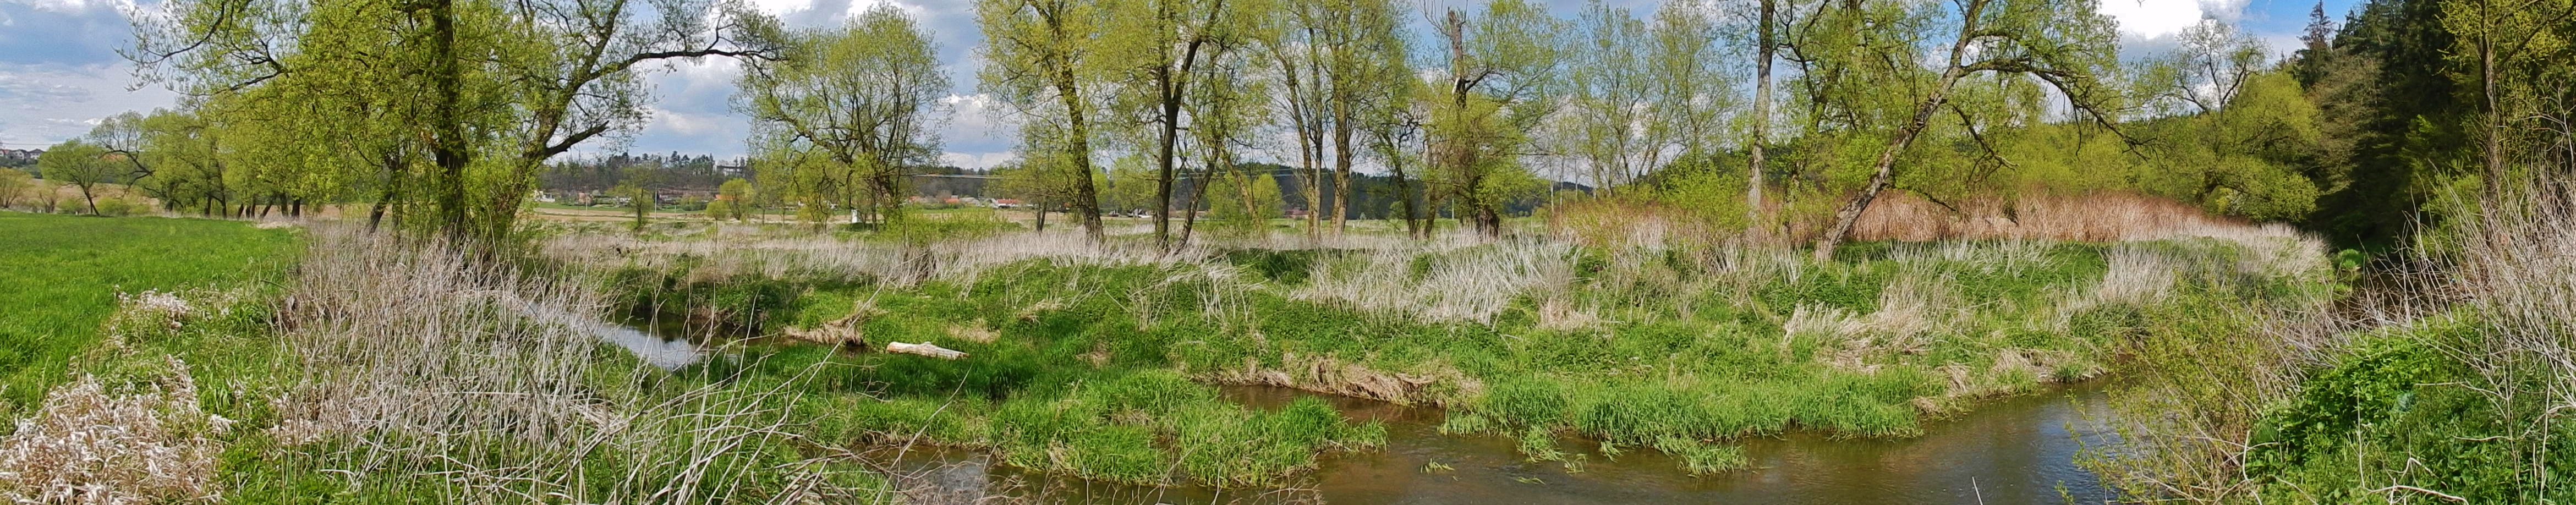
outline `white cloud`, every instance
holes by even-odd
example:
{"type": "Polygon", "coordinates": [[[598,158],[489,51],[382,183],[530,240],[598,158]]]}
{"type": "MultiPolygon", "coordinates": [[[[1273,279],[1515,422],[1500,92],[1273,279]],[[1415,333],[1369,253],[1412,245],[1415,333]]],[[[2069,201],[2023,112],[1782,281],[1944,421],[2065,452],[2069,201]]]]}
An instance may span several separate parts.
{"type": "Polygon", "coordinates": [[[2249,0],[2103,0],[2099,7],[2100,12],[2115,19],[2124,35],[2145,39],[2152,39],[2170,36],[2196,24],[2206,17],[2232,21],[2240,19],[2249,0]]]}
{"type": "Polygon", "coordinates": [[[812,8],[813,0],[751,0],[752,7],[762,12],[773,15],[784,15],[812,8]]]}
{"type": "Polygon", "coordinates": [[[1000,152],[974,153],[951,152],[942,154],[940,158],[942,163],[951,166],[967,169],[988,169],[1015,160],[1020,156],[1014,151],[1004,151],[1000,152]]]}
{"type": "Polygon", "coordinates": [[[175,104],[179,95],[159,86],[127,90],[133,79],[123,65],[87,66],[0,64],[0,144],[13,148],[40,147],[83,135],[103,117],[126,111],[147,111],[175,104]]]}
{"type": "Polygon", "coordinates": [[[2195,0],[2106,0],[2100,4],[2100,12],[2115,19],[2124,34],[2147,38],[2153,38],[2175,33],[2196,23],[2203,17],[2203,11],[2199,2],[2195,0]]]}
{"type": "Polygon", "coordinates": [[[676,134],[688,136],[703,136],[728,133],[739,128],[729,128],[737,125],[741,121],[727,121],[724,116],[678,112],[656,107],[649,107],[648,112],[652,119],[647,127],[664,129],[676,134]]]}

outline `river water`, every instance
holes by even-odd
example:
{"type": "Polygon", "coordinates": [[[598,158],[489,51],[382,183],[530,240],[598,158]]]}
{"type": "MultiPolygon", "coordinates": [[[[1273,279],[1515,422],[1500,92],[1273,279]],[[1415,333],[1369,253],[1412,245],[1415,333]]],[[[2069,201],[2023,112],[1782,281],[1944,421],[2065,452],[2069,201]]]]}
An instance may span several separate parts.
{"type": "MultiPolygon", "coordinates": [[[[908,454],[896,468],[909,475],[914,502],[1159,503],[1317,503],[1375,505],[1632,504],[2023,504],[2103,503],[2115,497],[2093,475],[2073,463],[2081,446],[2105,442],[2110,436],[2100,425],[2103,398],[2097,387],[2077,387],[2050,393],[1994,401],[1958,418],[1927,423],[1925,436],[1900,440],[1839,439],[1805,434],[1744,440],[1753,469],[1699,477],[1685,475],[1676,462],[1653,451],[1633,449],[1613,459],[1590,454],[1576,472],[1557,462],[1527,462],[1516,452],[1517,440],[1496,436],[1452,436],[1439,434],[1440,410],[1322,395],[1352,419],[1386,422],[1389,441],[1384,450],[1331,455],[1311,476],[1283,489],[1158,488],[1112,485],[1030,474],[991,465],[987,456],[969,451],[933,450],[908,454]]],[[[1272,408],[1309,393],[1281,388],[1225,388],[1227,398],[1258,408],[1272,408]]],[[[1595,443],[1568,436],[1559,447],[1591,453],[1595,443]]]]}
{"type": "MultiPolygon", "coordinates": [[[[1301,396],[1319,396],[1354,420],[1386,423],[1389,444],[1380,450],[1328,455],[1316,471],[1281,489],[1219,489],[1193,486],[1147,487],[1108,484],[1024,472],[992,464],[985,453],[950,449],[915,449],[884,458],[913,503],[1320,503],[1357,505],[1646,504],[2099,504],[2116,497],[2074,461],[2082,447],[2110,442],[2104,396],[2099,386],[2078,386],[2045,393],[1983,402],[1968,414],[1925,423],[1923,436],[1906,439],[1839,439],[1804,433],[1742,440],[1753,468],[1697,478],[1683,473],[1678,463],[1651,450],[1633,448],[1613,459],[1596,454],[1596,442],[1565,436],[1557,446],[1584,454],[1578,469],[1559,462],[1528,462],[1517,452],[1518,440],[1501,436],[1450,436],[1436,432],[1445,414],[1440,410],[1270,387],[1223,387],[1224,398],[1255,408],[1278,408],[1301,396]]],[[[689,340],[615,326],[602,332],[603,338],[658,366],[673,369],[706,356],[689,340]]]]}

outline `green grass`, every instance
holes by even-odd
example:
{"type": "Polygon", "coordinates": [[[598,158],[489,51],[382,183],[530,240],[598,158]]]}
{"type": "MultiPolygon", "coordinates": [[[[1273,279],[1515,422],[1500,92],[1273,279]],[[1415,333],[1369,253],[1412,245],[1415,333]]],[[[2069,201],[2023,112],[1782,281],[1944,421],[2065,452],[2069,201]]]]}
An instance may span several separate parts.
{"type": "MultiPolygon", "coordinates": [[[[749,355],[769,363],[748,375],[787,374],[823,358],[854,362],[809,383],[842,434],[885,442],[913,439],[994,450],[1011,464],[1116,481],[1156,482],[1177,466],[1186,479],[1250,485],[1312,464],[1287,454],[1367,444],[1366,428],[1318,428],[1323,436],[1251,438],[1252,444],[1184,444],[1186,433],[1265,432],[1266,414],[1227,408],[1207,385],[1243,376],[1248,367],[1292,374],[1307,385],[1329,389],[1355,371],[1435,378],[1403,399],[1449,407],[1444,432],[1518,438],[1534,458],[1557,456],[1552,436],[1562,433],[1673,454],[1692,473],[1715,472],[1741,466],[1743,454],[1724,440],[1804,429],[1851,437],[1912,437],[1927,417],[1964,408],[1977,397],[2027,392],[2105,368],[2125,336],[2213,316],[2211,312],[2108,305],[2085,309],[2050,327],[2051,311],[2102,278],[2114,247],[2151,247],[2217,264],[2234,264],[2230,246],[2207,241],[2138,245],[2061,243],[2019,248],[2020,260],[1894,258],[1899,245],[1859,244],[1838,261],[1769,274],[1740,292],[1715,290],[1694,278],[1713,274],[1680,257],[1614,258],[1614,252],[1577,250],[1580,278],[1565,296],[1613,309],[1598,328],[1544,326],[1537,301],[1523,297],[1484,323],[1431,321],[1292,295],[1322,265],[1360,252],[1228,250],[1212,261],[1239,269],[1234,282],[1190,274],[1201,265],[1098,266],[1035,260],[998,267],[968,283],[933,281],[911,286],[880,285],[865,279],[734,278],[680,284],[691,272],[621,271],[621,291],[679,306],[708,305],[777,327],[810,327],[849,314],[854,300],[872,298],[875,310],[859,327],[870,343],[932,341],[973,355],[954,362],[878,353],[836,358],[820,349],[756,347],[749,355]],[[1874,312],[1897,278],[1937,277],[1954,297],[1950,322],[1929,331],[1919,349],[1849,353],[1838,340],[1784,331],[1783,323],[1802,307],[1874,312]],[[1148,408],[1102,407],[1135,387],[1185,401],[1148,408]],[[959,327],[998,334],[991,343],[961,339],[959,327]]],[[[2308,294],[2271,285],[2296,281],[2185,273],[2184,285],[2237,293],[2246,304],[2308,294]]],[[[1415,279],[1447,262],[1482,258],[1472,248],[1414,257],[1415,279]]],[[[718,363],[705,373],[728,377],[739,371],[718,363]]]]}
{"type": "Polygon", "coordinates": [[[261,230],[243,222],[194,219],[144,218],[107,218],[0,212],[0,265],[0,347],[0,369],[6,373],[0,397],[12,411],[32,408],[48,388],[65,380],[70,359],[100,342],[100,325],[118,306],[117,294],[204,288],[228,289],[277,276],[291,261],[298,234],[289,230],[261,230]]]}

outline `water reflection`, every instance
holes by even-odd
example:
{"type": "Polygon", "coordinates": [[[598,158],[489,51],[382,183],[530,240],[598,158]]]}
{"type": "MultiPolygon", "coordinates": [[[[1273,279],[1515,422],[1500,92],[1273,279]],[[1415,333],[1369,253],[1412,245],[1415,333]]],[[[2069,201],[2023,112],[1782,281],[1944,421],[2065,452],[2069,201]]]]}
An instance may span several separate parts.
{"type": "Polygon", "coordinates": [[[705,357],[706,352],[695,343],[683,338],[666,337],[632,327],[609,324],[598,324],[592,331],[602,339],[627,350],[646,363],[664,369],[675,369],[696,363],[705,357]]]}
{"type": "MultiPolygon", "coordinates": [[[[1614,458],[1600,456],[1595,442],[1565,437],[1559,447],[1585,454],[1574,464],[1524,461],[1516,451],[1517,440],[1492,436],[1443,436],[1436,431],[1441,411],[1331,396],[1323,397],[1354,419],[1386,422],[1390,445],[1383,451],[1332,456],[1312,475],[1283,490],[1224,490],[1196,487],[1159,488],[1109,485],[1026,474],[993,464],[981,453],[954,450],[919,452],[897,466],[913,489],[910,497],[914,503],[1310,503],[1416,505],[1725,503],[1729,504],[2102,503],[2116,497],[2073,461],[2082,443],[2101,443],[2108,432],[2082,414],[2105,408],[2099,390],[2083,388],[2052,394],[1994,401],[1959,419],[1928,423],[1925,436],[1906,440],[1839,440],[1806,434],[1744,442],[1756,469],[1702,477],[1685,476],[1674,461],[1651,451],[1632,449],[1614,458]]],[[[1252,406],[1272,409],[1306,393],[1276,388],[1227,388],[1227,398],[1252,406]]]]}

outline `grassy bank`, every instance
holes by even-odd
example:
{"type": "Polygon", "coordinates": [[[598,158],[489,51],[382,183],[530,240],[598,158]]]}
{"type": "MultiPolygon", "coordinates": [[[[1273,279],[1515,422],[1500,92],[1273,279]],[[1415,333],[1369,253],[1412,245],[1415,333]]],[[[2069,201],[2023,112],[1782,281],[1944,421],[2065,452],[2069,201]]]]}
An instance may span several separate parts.
{"type": "MultiPolygon", "coordinates": [[[[1491,243],[1456,237],[1422,243],[1391,237],[1357,237],[1317,247],[1292,238],[1241,241],[1164,256],[1121,241],[1095,246],[1073,236],[1019,233],[927,243],[805,238],[737,227],[640,239],[584,233],[563,234],[545,246],[548,255],[616,278],[631,307],[690,307],[700,319],[753,327],[747,334],[798,335],[829,341],[933,342],[971,354],[955,362],[880,353],[841,355],[859,365],[822,372],[812,396],[836,402],[837,425],[857,436],[990,448],[1014,464],[1120,479],[1062,456],[1159,448],[1165,464],[1188,459],[1172,406],[1136,409],[1089,395],[1168,389],[1161,397],[1213,399],[1209,384],[1260,384],[1451,408],[1447,430],[1547,441],[1553,433],[1576,433],[1606,444],[1601,454],[1648,447],[1682,456],[1699,472],[1741,464],[1727,440],[1803,429],[1870,438],[1918,434],[1923,419],[1972,408],[1977,398],[2014,394],[2104,373],[2137,334],[2219,316],[2182,309],[2195,303],[2317,306],[2332,295],[2331,273],[2313,244],[2278,231],[2112,244],[2025,241],[1860,244],[1824,264],[1796,252],[1671,245],[1597,247],[1533,238],[1491,243]],[[1057,425],[1016,417],[1048,404],[1088,425],[1133,430],[1104,438],[1035,438],[1057,425]]],[[[826,353],[812,347],[754,344],[744,353],[769,360],[826,353]]],[[[1563,447],[1529,446],[1532,459],[1564,457],[1563,447]]],[[[1299,437],[1345,446],[1367,442],[1328,435],[1299,437]]]]}
{"type": "Polygon", "coordinates": [[[2379,288],[2345,301],[2335,310],[2288,311],[2207,302],[2202,310],[2228,314],[2224,324],[2154,328],[2137,340],[2138,379],[2113,395],[2129,444],[2099,456],[2092,466],[2133,497],[2204,503],[2564,503],[2576,499],[2576,483],[2563,477],[2576,468],[2576,426],[2564,418],[2576,404],[2576,360],[2569,346],[2576,319],[2576,245],[2566,240],[2576,229],[2559,196],[2522,188],[2564,188],[2560,182],[2524,183],[2472,203],[2452,202],[2452,224],[2426,232],[2416,247],[2382,261],[2379,288]]]}

